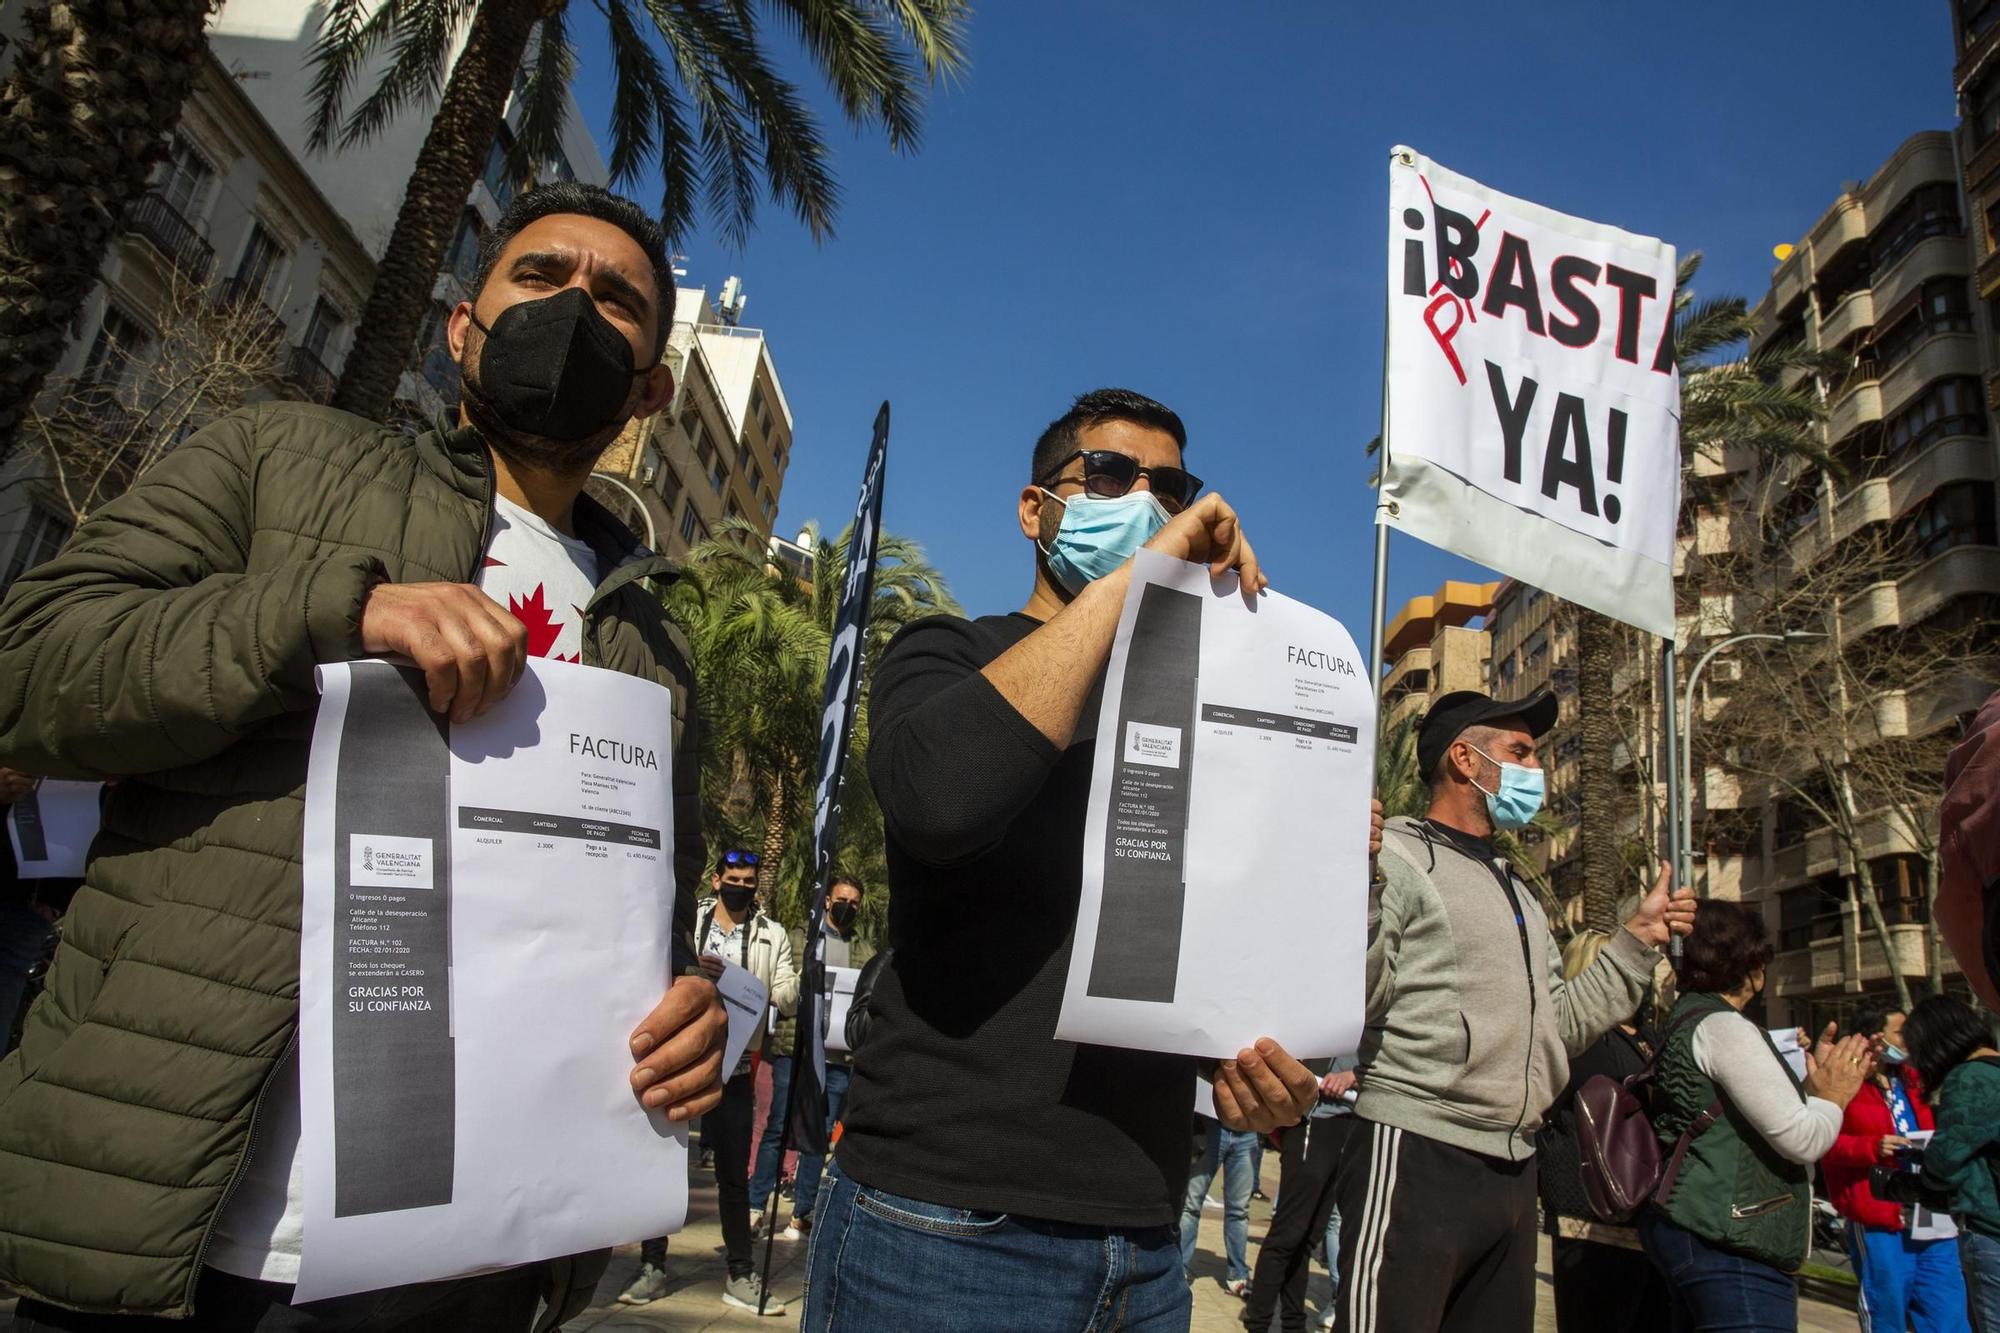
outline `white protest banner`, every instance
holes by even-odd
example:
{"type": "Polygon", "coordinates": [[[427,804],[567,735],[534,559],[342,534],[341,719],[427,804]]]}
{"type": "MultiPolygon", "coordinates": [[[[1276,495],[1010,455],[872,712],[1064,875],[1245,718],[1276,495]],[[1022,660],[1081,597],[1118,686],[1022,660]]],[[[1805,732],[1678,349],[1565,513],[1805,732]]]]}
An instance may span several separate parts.
{"type": "Polygon", "coordinates": [[[100,804],[104,787],[101,782],[43,779],[7,808],[6,824],[20,879],[78,877],[84,874],[88,850],[100,827],[100,804]]]}
{"type": "Polygon", "coordinates": [[[1498,193],[1401,146],[1391,158],[1386,443],[1379,522],[1654,634],[1674,637],[1672,558],[1680,496],[1679,383],[1672,331],[1677,257],[1672,246],[1498,193]]]}

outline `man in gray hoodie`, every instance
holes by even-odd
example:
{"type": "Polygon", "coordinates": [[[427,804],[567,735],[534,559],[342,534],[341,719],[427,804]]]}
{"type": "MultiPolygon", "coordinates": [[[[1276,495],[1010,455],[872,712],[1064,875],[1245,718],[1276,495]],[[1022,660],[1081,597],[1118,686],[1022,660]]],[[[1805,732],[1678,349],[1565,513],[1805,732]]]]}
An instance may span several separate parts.
{"type": "Polygon", "coordinates": [[[1692,928],[1693,896],[1673,896],[1665,868],[1631,920],[1605,944],[1595,965],[1565,983],[1559,953],[1535,894],[1493,845],[1495,831],[1523,827],[1541,805],[1543,777],[1535,743],[1556,721],[1557,700],[1543,690],[1513,703],[1461,690],[1438,699],[1419,729],[1418,761],[1431,786],[1427,815],[1389,820],[1370,893],[1366,1023],[1356,1134],[1340,1165],[1335,1190],[1341,1221],[1338,1328],[1343,1333],[1526,1332],[1534,1320],[1536,1238],[1535,1132],[1567,1077],[1567,1059],[1635,1009],[1654,972],[1657,949],[1692,928]]]}

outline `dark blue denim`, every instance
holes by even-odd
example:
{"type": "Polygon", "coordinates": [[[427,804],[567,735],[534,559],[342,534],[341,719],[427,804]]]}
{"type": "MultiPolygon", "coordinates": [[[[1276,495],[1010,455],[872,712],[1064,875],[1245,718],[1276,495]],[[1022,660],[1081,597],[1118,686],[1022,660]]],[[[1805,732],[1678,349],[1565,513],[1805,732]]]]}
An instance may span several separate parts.
{"type": "Polygon", "coordinates": [[[2000,1239],[1969,1229],[1961,1217],[1960,1221],[1959,1250],[1973,1324],[1978,1333],[2000,1333],[2000,1239]]]}
{"type": "Polygon", "coordinates": [[[1672,1294],[1674,1333],[1795,1333],[1798,1325],[1797,1287],[1792,1276],[1768,1264],[1717,1247],[1672,1223],[1656,1211],[1648,1210],[1639,1219],[1638,1227],[1645,1254],[1665,1280],[1672,1294]]]}
{"type": "Polygon", "coordinates": [[[1177,1235],[1171,1226],[1131,1229],[1084,1226],[945,1207],[865,1187],[841,1173],[837,1158],[824,1171],[811,1236],[801,1333],[1186,1333],[1191,1317],[1191,1295],[1181,1279],[1177,1235]]]}

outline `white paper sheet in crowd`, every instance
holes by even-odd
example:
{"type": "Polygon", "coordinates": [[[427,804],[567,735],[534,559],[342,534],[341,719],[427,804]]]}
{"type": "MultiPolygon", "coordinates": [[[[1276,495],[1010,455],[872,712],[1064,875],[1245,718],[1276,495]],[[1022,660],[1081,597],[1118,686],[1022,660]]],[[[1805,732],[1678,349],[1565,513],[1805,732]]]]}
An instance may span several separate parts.
{"type": "Polygon", "coordinates": [[[847,1052],[849,1048],[845,1035],[847,1018],[851,1009],[861,969],[829,965],[825,970],[829,982],[830,1000],[825,1048],[835,1052],[847,1052]]]}
{"type": "Polygon", "coordinates": [[[301,1133],[306,1213],[298,1300],[437,1279],[629,1242],[678,1230],[686,1211],[686,1129],[642,1108],[630,1086],[629,1035],[671,983],[672,866],[670,693],[658,685],[595,668],[533,660],[512,694],[482,718],[447,731],[427,709],[415,674],[378,661],[324,666],[308,777],[301,956],[301,1133]]]}
{"type": "Polygon", "coordinates": [[[1807,1075],[1805,1052],[1801,1047],[1798,1030],[1794,1028],[1767,1029],[1770,1039],[1795,1076],[1802,1081],[1807,1075]]]}
{"type": "Polygon", "coordinates": [[[1213,581],[1205,568],[1142,550],[1136,559],[1095,722],[1097,754],[1085,831],[1083,881],[1070,972],[1055,1035],[1062,1039],[1226,1058],[1266,1034],[1300,1058],[1353,1052],[1363,1023],[1368,824],[1375,736],[1375,699],[1353,639],[1333,617],[1271,591],[1247,604],[1233,574],[1213,581]]]}
{"type": "MultiPolygon", "coordinates": [[[[1909,1238],[1919,1241],[1941,1240],[1956,1237],[1959,1230],[1953,1218],[1948,1213],[1939,1213],[1920,1204],[1911,1205],[1909,1238]]],[[[1905,1135],[1915,1152],[1912,1156],[1920,1163],[1922,1154],[1934,1136],[1934,1130],[1917,1130],[1905,1135]]]]}
{"type": "Polygon", "coordinates": [[[79,878],[84,872],[88,849],[100,826],[100,803],[103,787],[101,782],[45,779],[7,809],[7,830],[21,878],[79,878]]]}
{"type": "Polygon", "coordinates": [[[727,1072],[735,1069],[767,1008],[775,1014],[775,1008],[768,1005],[769,989],[761,979],[743,967],[725,961],[722,974],[716,981],[717,990],[724,1004],[728,1025],[722,1068],[727,1072]]]}

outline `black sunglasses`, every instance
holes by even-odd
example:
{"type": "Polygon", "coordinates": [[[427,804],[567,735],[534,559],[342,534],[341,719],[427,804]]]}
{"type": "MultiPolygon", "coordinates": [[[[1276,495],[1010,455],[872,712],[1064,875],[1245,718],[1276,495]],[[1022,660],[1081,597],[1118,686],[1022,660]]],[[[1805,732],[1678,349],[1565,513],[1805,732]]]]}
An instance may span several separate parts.
{"type": "Polygon", "coordinates": [[[1069,462],[1081,459],[1084,470],[1083,483],[1088,493],[1107,499],[1125,496],[1142,476],[1148,478],[1151,491],[1169,512],[1177,513],[1193,502],[1203,484],[1200,478],[1178,467],[1145,467],[1126,454],[1108,450],[1077,450],[1061,460],[1038,484],[1052,484],[1069,462]]]}
{"type": "Polygon", "coordinates": [[[728,850],[723,853],[720,859],[721,866],[731,868],[740,866],[755,867],[760,864],[760,858],[756,853],[742,850],[728,850]]]}

